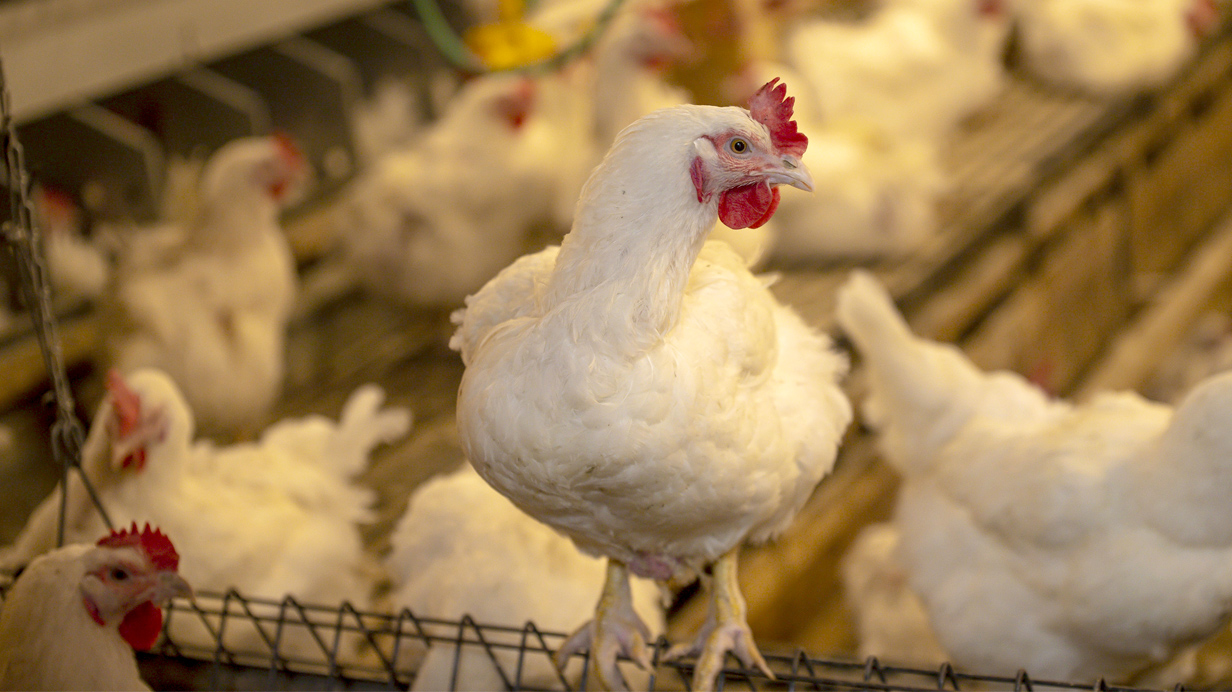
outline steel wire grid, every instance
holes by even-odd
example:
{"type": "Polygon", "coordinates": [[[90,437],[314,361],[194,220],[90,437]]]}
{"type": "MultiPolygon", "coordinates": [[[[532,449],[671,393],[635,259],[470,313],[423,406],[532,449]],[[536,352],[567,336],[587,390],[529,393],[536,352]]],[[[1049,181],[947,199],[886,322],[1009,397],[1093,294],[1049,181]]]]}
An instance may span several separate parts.
{"type": "MultiPolygon", "coordinates": [[[[150,652],[139,655],[143,676],[155,689],[266,690],[334,689],[362,690],[409,689],[427,647],[450,647],[455,688],[462,653],[479,652],[507,690],[585,690],[587,654],[577,654],[568,666],[568,675],[556,671],[554,680],[546,682],[527,679],[525,672],[534,661],[548,662],[567,634],[542,630],[530,621],[521,626],[481,623],[468,616],[455,620],[417,616],[406,608],[396,613],[362,612],[345,603],[339,606],[305,604],[290,596],[279,600],[248,597],[233,590],[226,593],[199,592],[193,599],[175,599],[167,608],[163,634],[150,652]],[[173,632],[187,619],[205,626],[211,640],[208,645],[186,641],[173,632]],[[228,633],[240,628],[256,631],[260,646],[240,649],[225,642],[228,633]],[[287,639],[296,632],[307,634],[317,650],[298,655],[282,650],[287,639]],[[358,654],[344,651],[344,642],[358,640],[363,646],[358,654]]],[[[1012,677],[977,675],[961,672],[948,663],[931,670],[882,664],[875,656],[861,661],[815,657],[799,649],[763,653],[776,678],[772,680],[757,670],[728,666],[717,684],[719,689],[923,692],[974,690],[1132,692],[1153,692],[1147,688],[1116,686],[1101,680],[1091,684],[1036,680],[1023,671],[1012,677]]],[[[653,643],[652,663],[645,690],[688,690],[695,661],[663,661],[669,642],[663,636],[653,643]]],[[[0,604],[14,577],[0,574],[0,604]]],[[[1172,692],[1187,689],[1179,684],[1172,692]]]]}

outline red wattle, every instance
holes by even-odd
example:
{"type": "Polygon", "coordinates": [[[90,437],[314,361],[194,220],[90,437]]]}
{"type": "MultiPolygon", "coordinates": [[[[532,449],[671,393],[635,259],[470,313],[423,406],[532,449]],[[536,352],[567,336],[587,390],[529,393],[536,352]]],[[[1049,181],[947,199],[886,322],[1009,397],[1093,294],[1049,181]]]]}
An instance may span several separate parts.
{"type": "Polygon", "coordinates": [[[144,470],[146,464],[147,456],[145,448],[138,448],[123,458],[121,462],[121,468],[126,469],[134,467],[139,472],[144,470]]]}
{"type": "Polygon", "coordinates": [[[163,612],[152,603],[147,601],[131,610],[119,624],[118,629],[121,636],[134,650],[143,651],[150,649],[155,644],[162,629],[163,619],[163,612]]]}
{"type": "Polygon", "coordinates": [[[780,197],[779,190],[764,183],[756,183],[729,189],[720,194],[718,205],[719,219],[731,229],[757,228],[765,224],[777,209],[780,197]]]}

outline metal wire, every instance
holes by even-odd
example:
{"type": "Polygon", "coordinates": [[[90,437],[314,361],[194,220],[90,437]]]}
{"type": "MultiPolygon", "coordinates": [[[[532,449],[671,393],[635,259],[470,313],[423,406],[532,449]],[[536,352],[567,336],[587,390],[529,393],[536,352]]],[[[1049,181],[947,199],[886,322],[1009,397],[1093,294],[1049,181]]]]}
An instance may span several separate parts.
{"type": "MultiPolygon", "coordinates": [[[[456,690],[463,652],[481,652],[508,690],[583,690],[586,682],[560,673],[549,683],[527,679],[525,664],[532,659],[549,660],[568,634],[541,630],[530,622],[517,626],[481,623],[468,616],[454,620],[418,616],[406,608],[396,613],[360,612],[348,604],[329,606],[302,603],[291,597],[278,600],[247,597],[233,590],[225,593],[199,592],[192,600],[178,599],[169,604],[163,636],[142,662],[146,679],[157,689],[160,681],[152,673],[174,665],[190,672],[197,689],[290,689],[407,689],[413,684],[419,661],[413,652],[421,653],[428,647],[447,647],[453,654],[453,682],[456,690]],[[285,632],[308,631],[319,650],[312,655],[291,655],[281,649],[285,632]],[[226,630],[240,625],[266,633],[259,648],[238,649],[227,642],[226,630]],[[212,641],[193,644],[175,635],[184,618],[206,626],[212,641]],[[345,651],[344,642],[356,638],[364,644],[360,655],[345,651]]],[[[1036,680],[1021,670],[1014,676],[969,675],[946,663],[933,670],[887,665],[872,657],[862,661],[815,657],[800,649],[768,653],[765,657],[774,674],[773,681],[757,670],[734,666],[725,668],[718,684],[720,690],[803,690],[897,692],[927,692],[975,690],[1133,692],[1164,692],[1145,688],[1112,685],[1102,679],[1090,684],[1036,680]]],[[[663,636],[653,643],[652,667],[645,685],[649,691],[688,688],[696,662],[689,660],[663,662],[670,643],[663,636]]],[[[0,602],[12,581],[11,575],[0,574],[0,602]]],[[[585,671],[588,654],[577,654],[585,671]]]]}
{"type": "MultiPolygon", "coordinates": [[[[216,665],[243,666],[245,661],[264,656],[271,676],[267,682],[274,688],[277,674],[298,671],[319,674],[337,684],[350,686],[368,681],[392,689],[407,689],[414,680],[414,669],[398,653],[410,647],[449,647],[454,653],[453,686],[456,690],[462,651],[482,651],[507,690],[537,689],[524,678],[524,661],[529,657],[550,657],[566,638],[566,633],[540,631],[532,622],[520,627],[481,623],[468,616],[455,620],[421,617],[405,609],[397,613],[360,613],[347,606],[339,608],[302,604],[290,598],[278,601],[245,597],[233,591],[226,594],[199,594],[194,602],[176,601],[171,604],[169,617],[238,615],[232,606],[239,605],[241,616],[281,629],[309,627],[322,649],[319,661],[299,660],[280,654],[276,636],[267,653],[229,651],[220,637],[213,652],[203,652],[177,643],[168,635],[155,650],[167,655],[213,661],[216,665]],[[350,660],[338,649],[344,632],[360,634],[373,653],[368,662],[350,660]],[[259,608],[280,606],[277,617],[259,615],[259,608]],[[504,651],[518,655],[512,664],[500,655],[504,651]]],[[[857,661],[816,658],[799,649],[765,656],[776,678],[772,681],[758,670],[732,666],[724,669],[721,684],[726,689],[874,690],[888,692],[935,692],[941,690],[1005,689],[1042,691],[1055,690],[1100,690],[1126,692],[1143,688],[1114,686],[1101,679],[1092,685],[1035,680],[1022,671],[1013,677],[985,676],[962,673],[946,662],[934,671],[886,665],[873,658],[857,661]]],[[[694,661],[662,662],[669,643],[661,636],[654,646],[648,689],[672,689],[690,683],[694,661]]],[[[570,685],[585,685],[560,675],[551,689],[579,689],[570,685]]],[[[585,662],[588,654],[576,655],[585,662]]],[[[211,684],[224,682],[216,677],[211,684]]]]}
{"type": "Polygon", "coordinates": [[[5,244],[15,257],[19,272],[19,283],[23,301],[30,314],[33,328],[52,386],[51,395],[56,407],[56,418],[51,429],[52,455],[61,472],[61,498],[56,546],[63,545],[70,470],[75,470],[108,529],[114,528],[91,482],[81,468],[81,453],[85,438],[85,428],[76,414],[74,399],[67,375],[51,298],[51,290],[41,242],[42,235],[37,228],[29,195],[30,179],[26,169],[23,149],[18,139],[3,67],[0,63],[0,127],[4,141],[4,180],[8,187],[8,216],[2,227],[5,244]]]}

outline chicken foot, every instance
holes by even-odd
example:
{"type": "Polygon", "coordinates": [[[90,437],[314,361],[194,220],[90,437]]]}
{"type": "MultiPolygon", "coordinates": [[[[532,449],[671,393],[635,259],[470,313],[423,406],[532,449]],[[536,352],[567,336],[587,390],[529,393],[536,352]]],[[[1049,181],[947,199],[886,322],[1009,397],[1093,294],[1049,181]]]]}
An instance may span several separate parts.
{"type": "Polygon", "coordinates": [[[707,619],[693,643],[673,646],[665,655],[664,660],[671,661],[685,656],[698,655],[698,660],[693,676],[693,690],[698,692],[712,690],[723,665],[726,654],[731,651],[746,667],[755,667],[771,679],[775,677],[756,645],[747,621],[747,606],[739,588],[737,576],[737,547],[733,549],[714,562],[710,601],[707,619]]]}
{"type": "Polygon", "coordinates": [[[605,690],[627,690],[616,661],[619,655],[626,656],[643,669],[650,669],[651,663],[647,643],[651,636],[649,629],[633,608],[627,564],[613,559],[608,559],[604,588],[597,606],[594,619],[584,624],[573,633],[555,653],[554,662],[559,669],[563,669],[572,655],[588,648],[590,673],[605,690]]]}

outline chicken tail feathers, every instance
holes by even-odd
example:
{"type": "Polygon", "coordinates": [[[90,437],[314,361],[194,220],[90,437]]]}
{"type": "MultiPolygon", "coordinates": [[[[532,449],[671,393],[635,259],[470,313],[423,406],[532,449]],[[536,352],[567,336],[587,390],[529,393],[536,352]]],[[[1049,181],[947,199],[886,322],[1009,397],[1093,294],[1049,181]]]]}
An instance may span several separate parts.
{"type": "Polygon", "coordinates": [[[862,355],[866,357],[871,353],[880,349],[883,343],[904,343],[914,338],[907,324],[896,308],[889,293],[868,271],[856,269],[852,271],[847,281],[840,289],[837,300],[837,318],[841,327],[856,345],[862,355]]]}
{"type": "Polygon", "coordinates": [[[369,383],[357,388],[344,405],[340,416],[334,457],[340,460],[340,470],[351,476],[359,473],[366,467],[369,455],[378,445],[395,441],[409,433],[413,418],[411,410],[405,407],[382,408],[386,396],[382,387],[369,383]]]}
{"type": "Polygon", "coordinates": [[[888,459],[902,470],[915,465],[913,460],[927,459],[928,450],[941,443],[977,408],[985,377],[956,346],[924,340],[913,334],[884,287],[867,271],[856,270],[839,290],[836,309],[838,323],[855,344],[868,375],[868,395],[862,407],[864,422],[881,432],[881,443],[888,459]]]}

